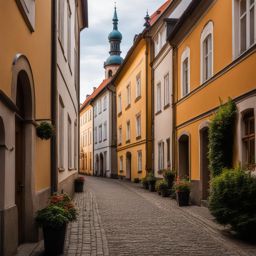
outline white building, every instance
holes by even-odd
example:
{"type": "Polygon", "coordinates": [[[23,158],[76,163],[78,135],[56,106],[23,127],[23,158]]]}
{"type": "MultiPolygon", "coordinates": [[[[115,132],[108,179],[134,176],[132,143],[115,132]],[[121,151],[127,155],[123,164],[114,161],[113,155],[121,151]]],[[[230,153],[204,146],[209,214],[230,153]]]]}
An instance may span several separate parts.
{"type": "MultiPolygon", "coordinates": [[[[79,111],[80,107],[79,96],[79,57],[80,51],[79,46],[81,23],[81,18],[87,6],[87,1],[63,0],[58,0],[57,39],[57,96],[58,100],[57,113],[58,117],[57,130],[57,147],[58,159],[57,163],[58,167],[58,190],[72,194],[73,190],[73,181],[78,172],[79,160],[78,153],[79,148],[78,144],[79,140],[79,111]]],[[[85,24],[83,20],[81,24],[85,24]]]]}

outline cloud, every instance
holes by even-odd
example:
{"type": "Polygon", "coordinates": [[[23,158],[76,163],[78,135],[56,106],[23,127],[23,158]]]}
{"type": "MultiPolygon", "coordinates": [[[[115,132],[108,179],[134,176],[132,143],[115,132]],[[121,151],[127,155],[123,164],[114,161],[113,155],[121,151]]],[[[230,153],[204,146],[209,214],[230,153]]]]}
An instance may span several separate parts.
{"type": "MultiPolygon", "coordinates": [[[[109,48],[108,35],[112,29],[112,21],[114,4],[114,0],[89,0],[88,7],[89,5],[89,28],[84,30],[81,34],[81,48],[80,71],[81,97],[80,101],[83,102],[87,94],[92,93],[92,87],[98,86],[103,79],[105,74],[103,66],[104,62],[109,56],[109,48]]],[[[144,18],[147,10],[152,13],[163,4],[166,0],[117,0],[117,9],[119,21],[119,29],[123,35],[123,39],[121,44],[122,56],[123,58],[132,45],[134,36],[143,30],[144,18]]],[[[192,0],[184,0],[181,2],[186,4],[192,0]]]]}

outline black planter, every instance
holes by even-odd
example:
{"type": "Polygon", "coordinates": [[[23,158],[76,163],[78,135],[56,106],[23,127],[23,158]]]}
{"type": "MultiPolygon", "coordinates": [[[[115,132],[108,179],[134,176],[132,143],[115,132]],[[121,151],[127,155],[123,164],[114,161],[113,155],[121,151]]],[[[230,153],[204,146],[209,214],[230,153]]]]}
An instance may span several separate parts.
{"type": "Polygon", "coordinates": [[[149,182],[148,187],[149,191],[151,192],[155,192],[155,182],[149,182]]]}
{"type": "Polygon", "coordinates": [[[55,256],[63,254],[64,250],[64,246],[66,230],[66,223],[63,227],[56,229],[54,229],[50,227],[43,227],[44,241],[45,255],[50,256],[55,256]]]}
{"type": "Polygon", "coordinates": [[[83,193],[84,182],[82,181],[75,180],[74,184],[75,192],[81,193],[82,191],[83,193]]]}
{"type": "Polygon", "coordinates": [[[164,197],[168,197],[169,195],[169,191],[167,190],[161,190],[161,196],[164,197]]]}
{"type": "Polygon", "coordinates": [[[168,186],[169,189],[172,189],[174,181],[174,178],[171,177],[171,178],[166,179],[168,186]]]}
{"type": "Polygon", "coordinates": [[[188,206],[189,204],[189,198],[190,192],[188,191],[179,191],[181,192],[176,192],[176,199],[179,206],[188,206]]]}

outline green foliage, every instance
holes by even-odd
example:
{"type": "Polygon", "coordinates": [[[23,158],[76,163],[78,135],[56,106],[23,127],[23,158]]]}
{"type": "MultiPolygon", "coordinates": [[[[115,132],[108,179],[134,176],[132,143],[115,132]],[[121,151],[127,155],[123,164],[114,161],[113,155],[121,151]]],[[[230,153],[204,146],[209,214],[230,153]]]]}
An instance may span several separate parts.
{"type": "Polygon", "coordinates": [[[141,182],[142,184],[143,188],[148,189],[148,184],[147,175],[146,177],[142,178],[141,182]]]}
{"type": "Polygon", "coordinates": [[[54,128],[50,123],[46,122],[42,122],[37,126],[36,130],[37,134],[37,136],[43,140],[47,140],[51,138],[54,134],[54,128]]]}
{"type": "Polygon", "coordinates": [[[190,192],[191,187],[191,183],[190,181],[185,179],[181,179],[180,181],[178,178],[174,185],[174,188],[176,192],[190,192]]]}
{"type": "Polygon", "coordinates": [[[41,226],[45,226],[54,228],[58,228],[62,226],[66,223],[74,221],[77,219],[77,210],[72,202],[71,198],[66,194],[55,194],[49,198],[49,205],[41,210],[40,209],[37,213],[36,219],[37,223],[41,226]]]}
{"type": "Polygon", "coordinates": [[[251,174],[240,169],[231,170],[225,169],[221,175],[216,177],[212,179],[211,184],[211,194],[209,200],[209,208],[211,212],[218,222],[225,225],[230,224],[233,230],[242,235],[248,237],[256,237],[256,177],[251,176],[251,174]]]}
{"type": "Polygon", "coordinates": [[[230,99],[226,104],[222,104],[219,108],[216,114],[212,120],[210,124],[209,131],[209,166],[213,177],[220,174],[223,168],[232,168],[233,142],[234,138],[233,131],[236,114],[236,106],[234,102],[230,99]]]}
{"type": "Polygon", "coordinates": [[[156,179],[153,173],[154,172],[149,172],[147,176],[147,182],[150,184],[155,184],[156,183],[156,179]]]}
{"type": "Polygon", "coordinates": [[[174,170],[166,169],[168,170],[164,170],[163,174],[164,178],[167,182],[168,188],[171,189],[173,185],[175,179],[176,173],[174,170]]]}

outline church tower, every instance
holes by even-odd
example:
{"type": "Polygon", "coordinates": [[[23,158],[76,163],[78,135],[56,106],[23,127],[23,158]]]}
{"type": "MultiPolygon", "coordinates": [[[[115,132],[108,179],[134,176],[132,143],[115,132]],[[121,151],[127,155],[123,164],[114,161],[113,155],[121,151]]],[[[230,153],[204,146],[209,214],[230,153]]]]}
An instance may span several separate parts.
{"type": "Polygon", "coordinates": [[[110,51],[109,53],[110,55],[104,64],[105,72],[105,77],[106,79],[112,77],[116,72],[119,67],[123,62],[123,58],[119,55],[121,55],[120,45],[122,40],[122,34],[119,32],[118,27],[118,20],[116,6],[114,10],[113,23],[113,29],[111,33],[110,33],[108,37],[110,45],[110,51]]]}

